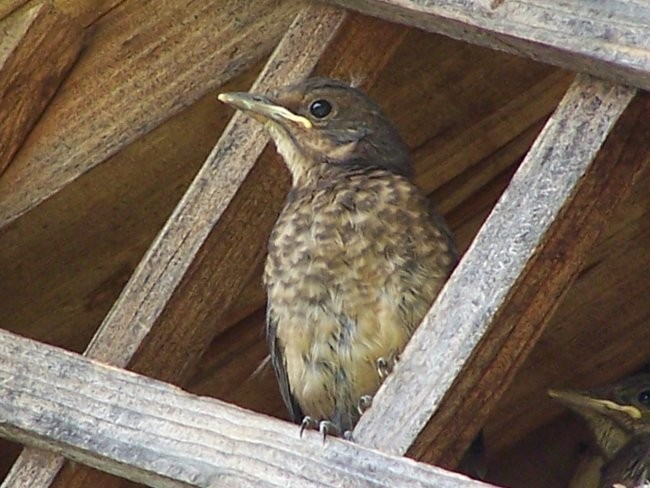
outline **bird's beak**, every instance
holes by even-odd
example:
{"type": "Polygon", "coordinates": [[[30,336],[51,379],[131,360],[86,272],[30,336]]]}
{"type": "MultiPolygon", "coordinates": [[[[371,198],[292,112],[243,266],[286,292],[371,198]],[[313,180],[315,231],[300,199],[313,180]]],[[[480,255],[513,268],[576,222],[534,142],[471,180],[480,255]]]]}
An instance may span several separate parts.
{"type": "Polygon", "coordinates": [[[219,100],[238,109],[248,113],[261,122],[274,121],[281,123],[288,121],[300,125],[306,129],[311,129],[313,126],[310,120],[302,116],[296,114],[284,107],[273,102],[265,97],[244,92],[230,92],[217,95],[219,100]]]}
{"type": "Polygon", "coordinates": [[[620,412],[628,416],[633,419],[637,420],[642,418],[642,414],[640,410],[634,406],[630,405],[622,405],[610,400],[592,397],[582,392],[563,390],[554,390],[550,389],[548,393],[550,397],[558,400],[570,408],[576,410],[588,410],[604,414],[620,412]]]}

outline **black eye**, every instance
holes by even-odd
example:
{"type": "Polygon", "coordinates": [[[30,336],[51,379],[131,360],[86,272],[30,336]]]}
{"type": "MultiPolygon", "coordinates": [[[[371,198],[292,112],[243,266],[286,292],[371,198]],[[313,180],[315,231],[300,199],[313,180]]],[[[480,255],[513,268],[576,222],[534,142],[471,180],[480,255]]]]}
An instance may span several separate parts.
{"type": "Polygon", "coordinates": [[[650,406],[650,390],[643,390],[643,391],[639,393],[638,398],[639,403],[646,406],[650,406]]]}
{"type": "Polygon", "coordinates": [[[317,118],[323,118],[327,116],[331,111],[332,107],[330,103],[326,100],[322,99],[319,99],[312,102],[309,108],[310,113],[317,118]]]}

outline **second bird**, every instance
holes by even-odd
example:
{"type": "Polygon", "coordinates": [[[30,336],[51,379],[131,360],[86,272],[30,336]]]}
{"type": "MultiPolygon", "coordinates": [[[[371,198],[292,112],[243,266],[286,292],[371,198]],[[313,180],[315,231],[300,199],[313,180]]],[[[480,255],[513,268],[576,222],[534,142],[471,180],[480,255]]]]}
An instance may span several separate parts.
{"type": "Polygon", "coordinates": [[[450,274],[458,259],[449,230],[411,180],[412,168],[410,155],[398,132],[376,104],[359,90],[342,82],[324,78],[312,78],[268,96],[239,93],[223,93],[219,99],[243,111],[264,124],[292,175],[292,187],[270,237],[264,279],[268,295],[266,332],[272,361],[284,401],[294,422],[317,428],[324,434],[342,435],[351,431],[450,274]]]}

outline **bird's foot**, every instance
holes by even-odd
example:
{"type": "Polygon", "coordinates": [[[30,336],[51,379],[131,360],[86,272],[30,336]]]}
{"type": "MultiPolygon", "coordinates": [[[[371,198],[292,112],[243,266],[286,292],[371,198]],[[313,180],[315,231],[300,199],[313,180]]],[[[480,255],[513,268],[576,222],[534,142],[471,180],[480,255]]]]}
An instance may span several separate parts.
{"type": "Polygon", "coordinates": [[[379,357],[376,362],[377,371],[379,376],[382,380],[386,378],[392,371],[397,361],[397,356],[392,354],[389,358],[379,357]]]}
{"type": "Polygon", "coordinates": [[[370,395],[363,395],[359,400],[358,404],[357,405],[357,410],[360,415],[362,415],[372,404],[373,397],[370,395]]]}
{"type": "MultiPolygon", "coordinates": [[[[305,416],[301,422],[300,431],[300,437],[302,437],[304,430],[308,428],[311,429],[318,430],[321,434],[323,438],[324,443],[328,435],[341,436],[341,432],[339,427],[334,423],[330,421],[326,420],[317,421],[309,416],[305,416]]],[[[344,436],[347,433],[343,433],[344,436]]]]}

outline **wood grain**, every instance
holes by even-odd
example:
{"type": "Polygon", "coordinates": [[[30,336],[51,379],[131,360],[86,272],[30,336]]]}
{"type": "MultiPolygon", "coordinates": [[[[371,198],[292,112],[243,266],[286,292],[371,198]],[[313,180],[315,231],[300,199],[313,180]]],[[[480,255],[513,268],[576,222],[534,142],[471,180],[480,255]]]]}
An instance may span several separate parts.
{"type": "Polygon", "coordinates": [[[9,164],[20,146],[36,122],[77,58],[83,44],[83,30],[70,19],[46,4],[41,4],[29,9],[25,9],[5,19],[0,22],[0,175],[9,164]]]}
{"type": "MultiPolygon", "coordinates": [[[[58,11],[63,13],[74,20],[76,24],[87,27],[119,4],[129,0],[95,0],[91,1],[81,0],[50,0],[50,4],[58,11]]],[[[37,6],[41,4],[43,0],[0,0],[0,19],[5,17],[16,11],[22,6],[27,4],[27,8],[37,6]]]]}
{"type": "Polygon", "coordinates": [[[102,364],[63,350],[2,331],[0,338],[0,433],[18,441],[55,450],[69,458],[154,487],[214,487],[218,486],[267,487],[283,485],[311,487],[323,486],[376,487],[406,486],[448,488],[485,487],[489,485],[421,463],[388,455],[331,437],[324,445],[318,433],[309,431],[302,440],[297,434],[297,427],[214,400],[195,396],[167,384],[102,364]]]}
{"type": "Polygon", "coordinates": [[[243,0],[236,8],[226,9],[219,0],[205,2],[148,0],[121,4],[97,21],[91,43],[26,141],[23,148],[0,179],[0,228],[6,225],[171,116],[257,62],[275,46],[297,11],[298,3],[293,0],[260,0],[253,5],[243,0]]]}
{"type": "MultiPolygon", "coordinates": [[[[214,333],[214,322],[227,308],[245,282],[247,275],[241,273],[242,258],[255,259],[256,240],[248,238],[249,247],[234,245],[232,238],[224,247],[222,236],[225,229],[239,228],[239,236],[250,236],[260,231],[252,220],[242,227],[241,214],[230,214],[210,240],[205,239],[226,210],[265,146],[268,139],[263,130],[242,114],[236,114],[174,212],[142,260],[86,350],[87,355],[110,364],[126,366],[172,381],[180,381],[198,358],[214,333]],[[219,280],[221,286],[217,288],[220,295],[210,292],[207,303],[202,295],[209,291],[208,283],[219,280]],[[195,260],[197,252],[204,245],[204,252],[195,260]],[[205,265],[209,256],[214,266],[205,265]],[[163,320],[159,320],[164,309],[166,313],[163,320]],[[162,353],[166,361],[159,361],[162,353]]],[[[305,76],[309,73],[345,17],[343,11],[330,7],[307,7],[297,17],[254,85],[254,89],[265,91],[305,76]]],[[[246,195],[254,188],[273,196],[275,179],[269,182],[267,172],[258,170],[241,194],[246,195]],[[266,180],[265,187],[259,187],[260,177],[266,180]]],[[[240,209],[258,215],[263,221],[273,222],[273,207],[265,210],[249,199],[254,209],[240,209]]],[[[15,479],[20,479],[19,472],[32,470],[21,457],[12,470],[15,479]]],[[[61,463],[51,454],[49,466],[53,471],[58,470],[61,463]]],[[[83,473],[70,473],[65,476],[83,476],[83,473]]]]}
{"type": "MultiPolygon", "coordinates": [[[[195,103],[84,175],[1,231],[0,246],[0,312],[6,329],[37,340],[78,352],[83,351],[117,298],[142,257],[172,212],[214,146],[215,141],[233,114],[217,98],[217,91],[212,91],[195,103]]],[[[262,68],[261,63],[221,88],[227,90],[248,90],[262,68]]]]}
{"type": "MultiPolygon", "coordinates": [[[[634,373],[650,361],[650,350],[639,345],[650,344],[650,310],[647,306],[647,292],[650,282],[645,263],[650,262],[650,194],[646,191],[650,184],[650,166],[646,161],[646,168],[636,183],[631,196],[617,208],[608,223],[607,229],[590,252],[590,257],[564,298],[538,343],[517,373],[513,383],[493,411],[485,427],[486,441],[502,466],[508,464],[500,458],[517,448],[532,433],[557,419],[567,411],[547,396],[548,388],[564,388],[585,389],[610,383],[634,373]]],[[[648,148],[648,143],[640,142],[640,149],[648,148]]]]}
{"type": "Polygon", "coordinates": [[[3,19],[8,16],[14,12],[29,0],[3,0],[0,4],[0,19],[3,19]]]}
{"type": "Polygon", "coordinates": [[[650,89],[650,38],[647,34],[647,27],[650,23],[650,5],[642,0],[610,0],[598,2],[597,9],[582,0],[522,0],[491,1],[487,0],[439,0],[434,2],[423,0],[329,0],[338,5],[389,20],[444,34],[453,38],[475,43],[574,70],[583,71],[612,81],[650,89]]]}
{"type": "Polygon", "coordinates": [[[626,130],[630,132],[640,113],[639,105],[620,122],[606,157],[595,158],[608,133],[633,96],[634,90],[579,76],[544,129],[405,351],[402,360],[377,395],[375,404],[362,418],[355,430],[355,437],[361,443],[393,453],[406,452],[435,411],[435,417],[410,451],[412,455],[449,466],[456,463],[513,376],[514,372],[538,337],[562,294],[575,275],[611,208],[631,187],[634,174],[642,163],[621,155],[626,130]]]}

